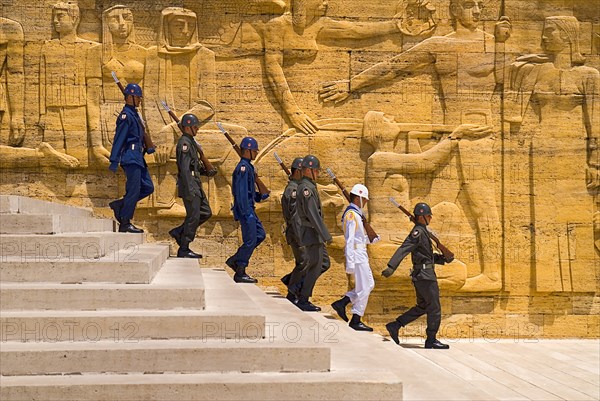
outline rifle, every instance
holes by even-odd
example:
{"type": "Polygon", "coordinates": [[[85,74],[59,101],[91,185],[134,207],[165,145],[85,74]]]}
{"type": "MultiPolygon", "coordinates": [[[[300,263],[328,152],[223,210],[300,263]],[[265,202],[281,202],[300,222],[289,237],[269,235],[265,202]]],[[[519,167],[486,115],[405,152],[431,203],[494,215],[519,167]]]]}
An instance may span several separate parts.
{"type": "MultiPolygon", "coordinates": [[[[215,167],[213,166],[205,155],[200,144],[194,139],[193,139],[196,145],[197,151],[201,161],[205,168],[209,177],[216,175],[217,171],[215,167]]],[[[183,128],[180,124],[180,120],[174,112],[170,109],[165,101],[161,101],[162,105],[167,112],[170,116],[177,124],[183,134],[183,128]]]]}
{"type": "MultiPolygon", "coordinates": [[[[138,110],[136,111],[142,123],[142,129],[144,145],[148,153],[154,153],[155,146],[145,126],[145,122],[142,117],[138,110]]],[[[115,82],[125,97],[125,89],[123,85],[117,77],[115,72],[111,70],[111,74],[115,82]]]]}
{"type": "Polygon", "coordinates": [[[274,156],[278,163],[281,167],[288,177],[291,177],[291,173],[290,171],[279,156],[278,156],[276,152],[274,152],[274,156]]]}
{"type": "MultiPolygon", "coordinates": [[[[349,203],[352,203],[350,195],[344,186],[335,175],[331,169],[327,167],[326,172],[334,182],[341,190],[344,196],[349,203]]],[[[362,222],[370,242],[372,243],[375,239],[379,237],[374,230],[370,224],[366,221],[366,217],[362,214],[362,222]]]]}
{"type": "MultiPolygon", "coordinates": [[[[453,262],[454,258],[454,253],[450,251],[447,247],[440,243],[439,239],[427,228],[427,232],[430,238],[435,242],[436,246],[442,253],[447,263],[453,262]]],[[[403,206],[396,202],[394,198],[390,197],[389,200],[398,208],[405,214],[408,216],[411,222],[416,223],[417,219],[406,209],[403,206]]]]}
{"type": "MultiPolygon", "coordinates": [[[[223,133],[230,143],[240,158],[242,155],[242,151],[238,144],[237,144],[221,124],[220,122],[215,122],[221,132],[223,133]]],[[[257,187],[258,191],[261,195],[269,195],[271,191],[270,191],[258,176],[255,171],[255,183],[257,187]]]]}

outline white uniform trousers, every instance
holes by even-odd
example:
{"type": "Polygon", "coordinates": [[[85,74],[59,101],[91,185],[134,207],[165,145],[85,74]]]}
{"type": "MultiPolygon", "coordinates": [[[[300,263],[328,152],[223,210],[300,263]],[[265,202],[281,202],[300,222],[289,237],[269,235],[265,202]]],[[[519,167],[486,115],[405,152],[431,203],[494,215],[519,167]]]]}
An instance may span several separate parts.
{"type": "Polygon", "coordinates": [[[360,316],[364,316],[368,301],[369,296],[374,287],[374,278],[367,258],[365,258],[366,261],[362,263],[356,263],[354,268],[355,282],[355,288],[344,294],[350,298],[352,305],[352,313],[360,316]]]}

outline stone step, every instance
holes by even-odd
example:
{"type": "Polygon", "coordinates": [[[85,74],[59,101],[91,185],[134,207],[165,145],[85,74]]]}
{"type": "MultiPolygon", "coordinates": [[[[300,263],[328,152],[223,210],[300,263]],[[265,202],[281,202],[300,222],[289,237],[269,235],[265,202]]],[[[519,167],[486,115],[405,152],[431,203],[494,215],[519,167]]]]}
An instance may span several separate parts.
{"type": "Polygon", "coordinates": [[[93,400],[187,400],[191,401],[208,400],[336,400],[402,400],[402,384],[399,378],[390,372],[361,370],[357,369],[345,371],[294,373],[240,373],[162,374],[158,375],[146,374],[112,375],[108,374],[88,375],[3,377],[0,386],[0,398],[14,401],[38,399],[49,400],[75,399],[80,401],[93,400]]]}
{"type": "Polygon", "coordinates": [[[265,317],[256,313],[250,313],[243,311],[236,313],[224,312],[208,307],[204,310],[187,310],[183,309],[159,311],[155,310],[114,310],[92,311],[10,311],[2,312],[0,316],[0,339],[3,347],[6,342],[93,342],[105,340],[132,342],[148,339],[190,339],[227,338],[239,340],[264,338],[265,317]]]}
{"type": "Polygon", "coordinates": [[[106,255],[115,253],[125,249],[133,249],[144,242],[144,234],[118,233],[105,232],[103,233],[63,234],[47,235],[0,235],[0,256],[3,260],[8,257],[15,257],[49,260],[53,260],[61,258],[82,258],[88,260],[98,259],[106,255]]]}
{"type": "Polygon", "coordinates": [[[169,259],[164,264],[154,279],[150,284],[123,284],[101,283],[65,284],[55,283],[10,283],[0,282],[0,307],[2,311],[19,310],[83,310],[144,309],[165,310],[177,308],[186,309],[203,309],[205,305],[202,272],[196,259],[169,259]]]}
{"type": "Polygon", "coordinates": [[[169,255],[169,244],[140,244],[97,259],[89,259],[61,257],[57,259],[50,259],[30,257],[12,256],[3,257],[0,266],[0,282],[38,282],[71,283],[96,282],[115,283],[147,284],[152,280],[169,255]]]}
{"type": "Polygon", "coordinates": [[[95,373],[149,373],[254,372],[302,372],[315,371],[328,372],[330,365],[330,351],[327,347],[299,345],[292,343],[280,342],[274,343],[268,339],[258,340],[224,341],[220,339],[209,339],[205,340],[143,340],[132,342],[118,342],[112,341],[61,343],[19,343],[11,342],[3,343],[0,355],[2,362],[0,366],[0,374],[4,376],[27,375],[95,373]]]}
{"type": "Polygon", "coordinates": [[[110,232],[114,231],[114,221],[107,219],[98,219],[89,217],[65,215],[31,214],[0,214],[0,234],[51,234],[77,232],[102,232],[106,231],[110,232]]]}
{"type": "Polygon", "coordinates": [[[65,215],[81,217],[92,217],[93,214],[91,209],[67,205],[20,196],[14,195],[0,195],[0,214],[14,213],[31,214],[59,215],[65,215]]]}

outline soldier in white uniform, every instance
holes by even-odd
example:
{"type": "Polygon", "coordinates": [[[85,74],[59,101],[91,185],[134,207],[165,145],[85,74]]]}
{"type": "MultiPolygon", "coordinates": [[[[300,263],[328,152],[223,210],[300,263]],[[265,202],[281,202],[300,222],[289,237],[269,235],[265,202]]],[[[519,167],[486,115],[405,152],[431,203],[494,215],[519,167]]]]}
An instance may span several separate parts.
{"type": "MultiPolygon", "coordinates": [[[[344,297],[330,304],[343,320],[348,321],[346,313],[346,306],[352,302],[352,317],[348,326],[358,331],[373,331],[373,329],[361,322],[361,318],[364,314],[368,301],[369,296],[374,287],[374,278],[369,263],[366,246],[370,242],[363,224],[364,215],[362,210],[368,201],[368,190],[363,184],[355,184],[350,193],[351,202],[344,212],[342,219],[345,238],[346,273],[355,275],[355,288],[346,293],[344,297]]],[[[377,242],[379,237],[372,241],[377,242]]]]}

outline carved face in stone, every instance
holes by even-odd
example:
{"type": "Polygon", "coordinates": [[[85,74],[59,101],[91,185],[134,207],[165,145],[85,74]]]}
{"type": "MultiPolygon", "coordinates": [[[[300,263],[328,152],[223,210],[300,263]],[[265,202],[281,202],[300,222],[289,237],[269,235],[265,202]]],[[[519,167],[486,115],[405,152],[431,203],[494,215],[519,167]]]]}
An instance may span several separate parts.
{"type": "Polygon", "coordinates": [[[483,7],[483,2],[479,0],[456,0],[451,2],[450,11],[453,16],[459,24],[470,30],[474,30],[478,27],[483,7]]]}
{"type": "Polygon", "coordinates": [[[128,9],[124,8],[119,8],[121,9],[116,9],[110,12],[107,17],[108,26],[110,31],[113,36],[118,38],[125,39],[129,37],[132,31],[133,27],[133,16],[132,12],[128,9]]]}
{"type": "Polygon", "coordinates": [[[188,45],[195,31],[196,27],[196,18],[189,16],[177,15],[173,15],[169,20],[168,25],[169,35],[169,39],[170,45],[175,46],[179,46],[183,47],[188,45]]]}
{"type": "Polygon", "coordinates": [[[565,49],[568,45],[567,41],[563,34],[562,30],[552,21],[546,19],[544,26],[541,41],[541,45],[543,50],[548,53],[558,53],[565,49]]]}
{"type": "Polygon", "coordinates": [[[55,31],[59,34],[65,34],[70,33],[76,30],[77,24],[78,21],[65,9],[54,9],[53,14],[53,24],[55,31]]]}
{"type": "Polygon", "coordinates": [[[307,14],[316,18],[324,16],[326,14],[328,6],[328,0],[307,0],[306,5],[307,14]]]}

